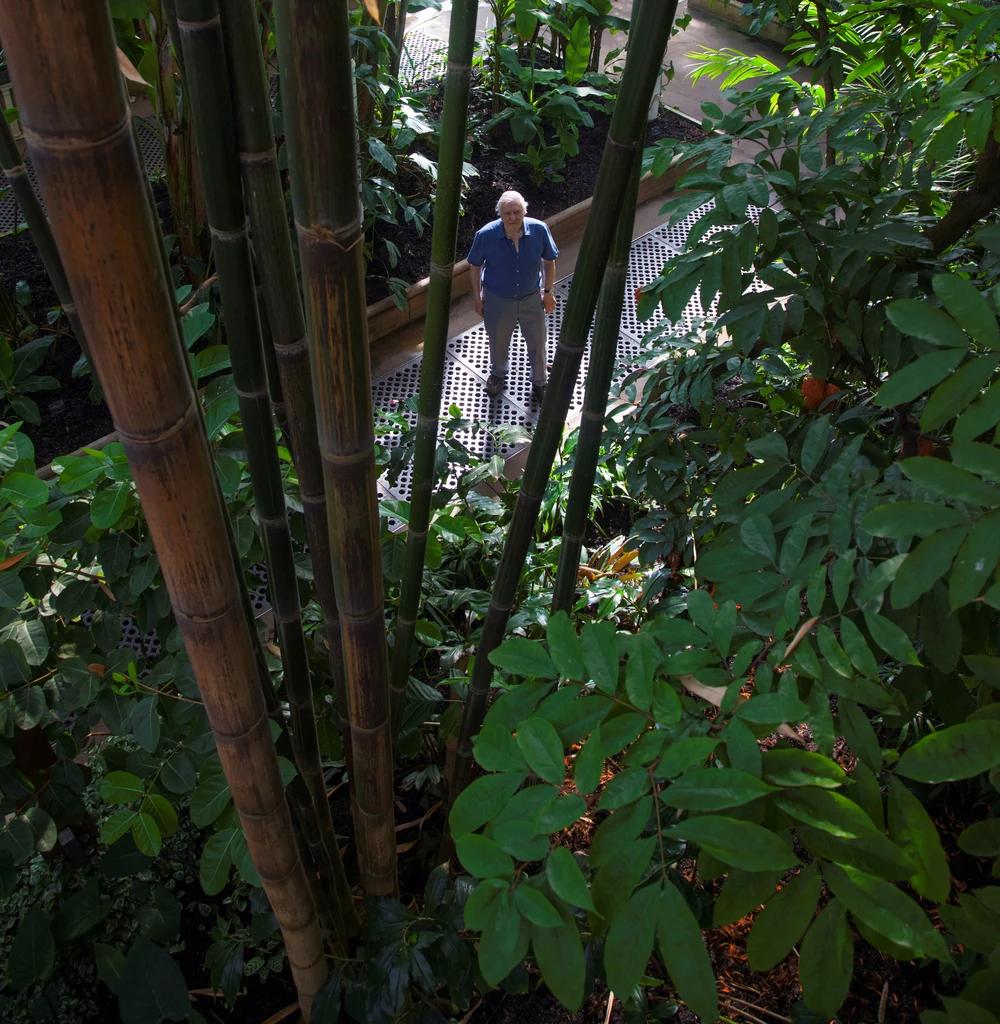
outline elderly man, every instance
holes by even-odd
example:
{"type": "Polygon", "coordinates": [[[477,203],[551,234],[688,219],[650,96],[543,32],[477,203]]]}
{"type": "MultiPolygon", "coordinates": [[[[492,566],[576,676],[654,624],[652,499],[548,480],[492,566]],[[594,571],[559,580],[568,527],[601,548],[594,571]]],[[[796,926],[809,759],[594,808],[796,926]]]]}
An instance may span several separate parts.
{"type": "Polygon", "coordinates": [[[558,252],[546,223],[527,217],[527,203],[517,191],[506,191],[497,202],[498,219],[478,230],[468,256],[471,286],[477,313],[482,316],[489,339],[491,364],[486,389],[489,396],[496,396],[503,390],[508,369],[509,346],[515,326],[519,323],[525,339],[531,371],[532,396],[541,399],[547,382],[545,314],[551,314],[557,306],[552,291],[555,278],[555,262],[558,252]]]}

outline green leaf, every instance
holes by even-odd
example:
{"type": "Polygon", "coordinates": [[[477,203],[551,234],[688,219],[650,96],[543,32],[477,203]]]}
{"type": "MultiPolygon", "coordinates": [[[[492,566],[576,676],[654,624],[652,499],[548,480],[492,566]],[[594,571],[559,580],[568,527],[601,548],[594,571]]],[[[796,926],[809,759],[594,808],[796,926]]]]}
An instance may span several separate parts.
{"type": "Polygon", "coordinates": [[[828,863],[823,866],[824,880],[856,919],[915,957],[925,955],[947,962],[952,961],[944,940],[931,924],[920,906],[890,883],[855,868],[828,863]]]}
{"type": "Polygon", "coordinates": [[[548,679],[556,678],[558,673],[552,660],[540,642],[516,637],[509,640],[490,653],[489,659],[492,664],[515,675],[548,679]]]}
{"type": "Polygon", "coordinates": [[[657,771],[658,775],[668,778],[674,778],[689,768],[703,763],[712,753],[719,742],[717,738],[705,736],[689,736],[672,743],[665,751],[657,771]]]}
{"type": "Polygon", "coordinates": [[[527,767],[514,736],[504,728],[494,723],[487,723],[478,735],[473,737],[474,757],[478,764],[488,771],[496,772],[515,771],[524,771],[527,767]]]}
{"type": "Polygon", "coordinates": [[[191,1011],[187,985],[177,962],[164,950],[141,936],[133,944],[126,957],[126,970],[120,983],[119,1008],[123,1024],[152,1024],[165,1020],[187,1020],[191,1011]]]}
{"type": "Polygon", "coordinates": [[[130,490],[130,484],[126,481],[112,481],[97,491],[90,506],[92,523],[100,529],[106,529],[112,526],[119,520],[125,509],[130,490]]]}
{"type": "Polygon", "coordinates": [[[37,806],[29,806],[16,820],[26,823],[31,831],[31,837],[32,851],[47,852],[53,849],[57,841],[57,828],[55,822],[50,814],[42,808],[37,806]]]}
{"type": "Polygon", "coordinates": [[[204,777],[195,789],[190,800],[190,812],[193,823],[199,827],[206,827],[214,822],[230,804],[231,800],[230,788],[223,773],[220,771],[214,774],[204,777]]]}
{"type": "Polygon", "coordinates": [[[538,889],[528,884],[521,883],[514,892],[515,903],[521,915],[534,925],[546,928],[560,927],[563,922],[560,915],[552,904],[538,889]]]}
{"type": "Polygon", "coordinates": [[[969,361],[935,389],[925,404],[920,421],[921,429],[926,432],[935,431],[966,409],[976,399],[995,373],[998,363],[998,356],[985,356],[969,361]]]}
{"type": "Polygon", "coordinates": [[[861,526],[869,534],[894,539],[913,536],[925,537],[939,530],[968,524],[966,517],[958,510],[932,503],[909,501],[899,501],[877,508],[866,516],[861,526]]]}
{"type": "Polygon", "coordinates": [[[862,837],[876,832],[876,826],[858,804],[839,793],[817,787],[803,787],[773,796],[774,803],[790,817],[843,838],[862,837]]]}
{"type": "Polygon", "coordinates": [[[458,836],[455,841],[457,854],[463,866],[473,877],[484,878],[511,875],[514,869],[512,858],[503,851],[495,841],[479,834],[468,834],[458,836]]]}
{"type": "Polygon", "coordinates": [[[751,871],[764,871],[776,868],[790,868],[798,865],[799,861],[789,846],[773,832],[756,824],[719,815],[707,815],[685,820],[663,833],[695,843],[725,863],[751,871]]]}
{"type": "Polygon", "coordinates": [[[813,864],[801,871],[769,900],[764,909],[755,919],[746,944],[747,960],[754,971],[769,971],[786,957],[805,932],[815,912],[822,884],[816,865],[813,864]]]}
{"type": "Polygon", "coordinates": [[[563,925],[559,928],[544,928],[533,926],[531,930],[531,944],[545,983],[560,1002],[574,1014],[583,1003],[586,972],[584,954],[577,923],[567,911],[563,915],[563,925]]]}
{"type": "Polygon", "coordinates": [[[984,517],[969,533],[956,557],[949,580],[949,594],[950,606],[953,611],[975,599],[980,593],[993,572],[1000,557],[1000,513],[994,513],[984,517]]]}
{"type": "Polygon", "coordinates": [[[641,710],[648,710],[652,701],[654,677],[658,655],[655,642],[648,634],[638,633],[631,636],[628,648],[628,659],[626,665],[626,691],[631,704],[641,710]]]}
{"type": "Polygon", "coordinates": [[[807,431],[802,445],[801,456],[801,467],[806,474],[811,474],[829,449],[831,430],[831,418],[829,414],[825,414],[816,418],[807,431]]]}
{"type": "Polygon", "coordinates": [[[589,738],[575,758],[573,773],[574,781],[578,791],[582,794],[587,795],[593,792],[598,786],[603,769],[605,757],[601,740],[600,725],[594,728],[589,738]]]}
{"type": "Polygon", "coordinates": [[[35,903],[30,906],[22,917],[7,958],[7,965],[13,988],[19,991],[38,981],[47,979],[52,973],[55,957],[55,944],[48,916],[39,904],[35,903]]]}
{"type": "MultiPolygon", "coordinates": [[[[48,712],[43,690],[36,686],[20,687],[12,693],[10,706],[12,718],[15,726],[22,731],[34,728],[48,712]]],[[[19,644],[18,650],[22,650],[19,644]]]]}
{"type": "Polygon", "coordinates": [[[592,44],[590,33],[590,23],[586,15],[581,13],[571,27],[566,43],[565,58],[565,70],[567,83],[573,85],[581,79],[586,72],[590,61],[592,44]]]}
{"type": "Polygon", "coordinates": [[[160,720],[158,712],[158,697],[152,695],[143,699],[136,705],[131,714],[130,723],[136,740],[147,752],[154,753],[159,744],[160,736],[160,720]]]}
{"type": "Polygon", "coordinates": [[[115,947],[102,943],[94,943],[95,959],[97,971],[100,978],[114,994],[119,995],[124,985],[126,974],[126,958],[115,947]]]}
{"type": "Polygon", "coordinates": [[[482,931],[488,927],[497,909],[493,904],[499,899],[501,894],[508,891],[508,883],[498,878],[491,878],[480,881],[466,901],[464,909],[464,919],[466,928],[471,930],[482,931]]]}
{"type": "Polygon", "coordinates": [[[221,371],[230,368],[231,364],[230,351],[228,345],[216,345],[207,347],[195,355],[193,359],[194,376],[199,380],[204,377],[221,371]]]}
{"type": "Polygon", "coordinates": [[[549,853],[546,864],[546,874],[549,884],[554,892],[569,904],[596,912],[588,887],[576,860],[566,847],[558,846],[549,853]]]}
{"type": "Polygon", "coordinates": [[[715,976],[699,926],[685,898],[669,879],[665,879],[656,905],[657,941],[665,965],[682,1000],[705,1022],[716,1021],[719,1015],[715,976]]]}
{"type": "Polygon", "coordinates": [[[25,588],[19,576],[13,571],[0,572],[0,608],[15,608],[19,606],[25,597],[25,588]]]}
{"type": "Polygon", "coordinates": [[[83,935],[106,918],[112,909],[112,900],[101,898],[99,879],[91,876],[80,890],[61,904],[52,921],[52,932],[56,941],[60,944],[65,944],[83,935]]]}
{"type": "Polygon", "coordinates": [[[549,617],[546,635],[550,655],[561,676],[581,682],[587,679],[582,649],[573,624],[565,611],[560,611],[549,617]]]}
{"type": "Polygon", "coordinates": [[[651,784],[649,773],[640,767],[629,767],[615,775],[606,785],[598,806],[600,810],[615,810],[634,802],[649,792],[651,784]]]}
{"type": "Polygon", "coordinates": [[[762,724],[774,724],[784,722],[801,722],[808,716],[808,707],[801,701],[777,690],[767,693],[758,693],[737,707],[736,716],[744,721],[762,724]]]}
{"type": "Polygon", "coordinates": [[[26,509],[36,508],[44,505],[48,502],[49,490],[47,483],[33,474],[17,470],[10,470],[4,476],[0,485],[0,497],[6,498],[11,504],[19,508],[26,509]]]}
{"type": "Polygon", "coordinates": [[[984,297],[970,281],[953,274],[936,274],[932,280],[932,288],[947,310],[955,319],[964,331],[980,344],[988,348],[1000,349],[1000,332],[995,315],[984,297]]]}
{"type": "Polygon", "coordinates": [[[744,805],[774,791],[774,787],[747,773],[733,768],[720,768],[708,767],[691,769],[672,783],[662,794],[661,798],[668,806],[691,810],[712,811],[744,805]]]}
{"type": "Polygon", "coordinates": [[[152,815],[141,811],[133,819],[131,825],[131,834],[138,850],[147,856],[154,857],[159,853],[162,846],[162,837],[158,825],[152,815]]]}
{"type": "Polygon", "coordinates": [[[889,321],[903,333],[937,345],[965,350],[968,346],[968,338],[955,321],[947,314],[926,302],[909,299],[899,299],[888,304],[885,308],[889,321]]]}
{"type": "Polygon", "coordinates": [[[844,906],[838,899],[830,901],[811,926],[800,949],[799,966],[799,978],[805,1001],[811,1009],[827,1018],[834,1017],[847,997],[853,972],[853,941],[844,906]]]}
{"type": "Polygon", "coordinates": [[[928,734],[903,753],[896,767],[897,774],[923,782],[936,783],[971,778],[996,766],[1000,761],[1000,720],[979,720],[955,725],[928,734]]]}
{"type": "Polygon", "coordinates": [[[178,825],[177,813],[174,807],[163,795],[154,793],[144,799],[140,807],[140,811],[149,815],[154,819],[162,837],[166,838],[176,832],[178,825]]]}
{"type": "Polygon", "coordinates": [[[907,607],[933,588],[935,582],[947,573],[967,534],[967,527],[963,525],[936,533],[920,542],[901,565],[892,589],[891,596],[893,607],[898,609],[907,607]]]}
{"type": "Polygon", "coordinates": [[[587,671],[589,676],[603,692],[613,694],[617,688],[619,660],[615,636],[615,627],[611,621],[604,620],[599,622],[588,622],[584,624],[580,639],[587,671]]]}
{"type": "Polygon", "coordinates": [[[101,842],[110,845],[115,843],[131,831],[132,824],[138,812],[124,808],[112,813],[102,825],[101,834],[101,842]]]}
{"type": "Polygon", "coordinates": [[[203,891],[209,895],[215,895],[224,889],[228,881],[236,837],[240,834],[238,829],[231,828],[218,831],[210,836],[203,847],[199,864],[199,875],[203,891]]]}
{"type": "Polygon", "coordinates": [[[853,702],[841,696],[838,701],[838,719],[845,738],[852,751],[874,772],[880,771],[882,766],[882,754],[875,734],[867,715],[853,702]]]}
{"type": "Polygon", "coordinates": [[[648,887],[634,892],[625,906],[612,923],[604,946],[604,963],[608,987],[616,993],[629,993],[635,988],[645,971],[652,950],[657,919],[650,912],[650,902],[656,900],[653,887],[648,887]]]}
{"type": "Polygon", "coordinates": [[[939,902],[947,900],[950,890],[950,868],[935,825],[921,802],[899,779],[893,778],[890,783],[888,806],[888,820],[890,837],[909,854],[919,868],[911,877],[910,881],[916,891],[926,898],[939,902]]]}
{"type": "Polygon", "coordinates": [[[936,458],[914,457],[897,463],[906,477],[936,496],[951,500],[958,500],[974,505],[994,507],[1000,503],[1000,490],[959,466],[936,458]]]}
{"type": "Polygon", "coordinates": [[[958,845],[963,851],[977,857],[993,857],[1000,856],[1000,818],[990,818],[975,823],[964,829],[957,839],[958,845]]]}
{"type": "Polygon", "coordinates": [[[889,619],[874,613],[864,612],[864,621],[869,632],[876,643],[888,654],[896,660],[905,665],[920,665],[919,659],[915,652],[909,639],[904,631],[889,619]]]}
{"type": "Polygon", "coordinates": [[[762,515],[753,515],[744,520],[740,528],[740,537],[743,543],[749,550],[774,563],[776,556],[777,547],[773,527],[769,519],[762,515]]]}
{"type": "Polygon", "coordinates": [[[735,923],[767,901],[774,894],[775,888],[782,875],[782,871],[748,872],[738,868],[731,868],[716,901],[714,911],[713,924],[717,927],[735,923]]]}
{"type": "Polygon", "coordinates": [[[157,884],[152,887],[149,901],[137,908],[136,914],[141,934],[154,941],[173,942],[178,936],[182,910],[181,903],[171,891],[163,885],[157,884]]]}
{"type": "Polygon", "coordinates": [[[861,632],[851,619],[845,616],[840,619],[840,639],[853,666],[864,675],[878,683],[879,673],[878,664],[861,632]]]}
{"type": "Polygon", "coordinates": [[[875,396],[874,403],[882,408],[889,408],[911,402],[931,387],[943,380],[957,367],[966,352],[957,348],[934,352],[920,357],[894,374],[884,383],[875,396]]]}
{"type": "Polygon", "coordinates": [[[531,932],[529,924],[521,918],[508,892],[503,892],[495,904],[493,917],[481,934],[479,944],[479,965],[483,976],[490,985],[497,985],[521,961],[527,952],[531,932]]]}
{"type": "Polygon", "coordinates": [[[821,654],[826,661],[836,673],[849,679],[853,676],[850,660],[844,650],[838,643],[832,631],[828,626],[821,624],[817,630],[817,639],[821,654]]]}
{"type": "Polygon", "coordinates": [[[516,736],[517,744],[530,768],[543,779],[554,784],[560,784],[564,781],[566,772],[563,757],[563,748],[557,732],[551,723],[543,718],[536,716],[518,723],[516,736]]]}
{"type": "Polygon", "coordinates": [[[101,796],[105,801],[115,804],[128,804],[141,798],[145,792],[145,785],[142,780],[133,774],[122,771],[114,771],[105,776],[101,782],[101,796]]]}
{"type": "Polygon", "coordinates": [[[170,757],[165,763],[160,775],[160,780],[166,789],[173,793],[181,794],[188,792],[195,787],[197,776],[195,766],[191,756],[187,751],[181,750],[170,757]]]}

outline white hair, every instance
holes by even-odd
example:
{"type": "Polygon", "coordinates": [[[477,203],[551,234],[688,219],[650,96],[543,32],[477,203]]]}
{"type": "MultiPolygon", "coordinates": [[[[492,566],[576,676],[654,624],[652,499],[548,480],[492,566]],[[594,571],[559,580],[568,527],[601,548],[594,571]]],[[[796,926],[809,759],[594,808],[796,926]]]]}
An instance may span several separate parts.
{"type": "Polygon", "coordinates": [[[496,211],[499,216],[504,205],[514,202],[517,202],[521,206],[523,213],[527,213],[528,204],[522,195],[518,191],[508,190],[503,193],[499,198],[496,205],[496,211]]]}

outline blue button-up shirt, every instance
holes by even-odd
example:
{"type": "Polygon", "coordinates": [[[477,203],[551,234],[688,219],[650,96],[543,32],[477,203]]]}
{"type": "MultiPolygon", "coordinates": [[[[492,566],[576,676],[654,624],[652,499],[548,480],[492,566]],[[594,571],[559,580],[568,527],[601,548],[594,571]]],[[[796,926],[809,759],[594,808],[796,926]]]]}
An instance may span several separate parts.
{"type": "Polygon", "coordinates": [[[517,248],[505,234],[503,222],[498,219],[481,228],[477,233],[467,259],[469,264],[478,267],[485,265],[482,284],[494,294],[506,298],[518,298],[529,294],[541,286],[541,260],[554,261],[559,254],[548,227],[543,221],[525,217],[522,223],[523,233],[517,248]]]}

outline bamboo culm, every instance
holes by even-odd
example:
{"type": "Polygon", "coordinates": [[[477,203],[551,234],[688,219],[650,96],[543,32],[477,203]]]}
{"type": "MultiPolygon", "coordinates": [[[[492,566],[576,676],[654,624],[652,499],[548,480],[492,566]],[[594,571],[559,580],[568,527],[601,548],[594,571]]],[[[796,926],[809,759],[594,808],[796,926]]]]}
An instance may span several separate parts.
{"type": "Polygon", "coordinates": [[[479,731],[486,709],[494,669],[488,655],[502,642],[546,485],[561,440],[602,277],[625,198],[625,182],[643,142],[649,101],[657,79],[676,9],[676,0],[661,4],[643,3],[630,36],[626,63],[604,151],[548,385],[539,416],[477,650],[460,729],[454,768],[449,783],[449,797],[452,801],[470,780],[472,765],[472,737],[479,731]]]}
{"type": "Polygon", "coordinates": [[[394,821],[392,743],[370,370],[364,285],[357,142],[347,0],[280,0],[275,6],[284,111],[305,302],[327,505],[331,550],[347,680],[357,802],[358,847],[363,886],[369,896],[396,896],[398,891],[394,821]]]}
{"type": "MultiPolygon", "coordinates": [[[[641,151],[637,150],[630,170],[625,198],[599,294],[583,405],[563,526],[557,573],[553,597],[553,611],[571,611],[574,601],[579,565],[590,509],[619,337],[641,170],[641,151]]],[[[633,21],[637,18],[639,3],[633,6],[633,21]]]]}
{"type": "Polygon", "coordinates": [[[163,271],[162,248],[118,67],[113,28],[106,5],[57,0],[28,5],[0,0],[0,26],[32,160],[48,205],[52,228],[105,395],[127,454],[175,614],[252,857],[282,931],[300,1003],[307,1018],[313,998],[327,976],[322,940],[306,876],[300,861],[256,669],[253,641],[242,606],[242,586],[228,545],[225,510],[221,502],[199,403],[188,373],[187,355],[177,324],[173,286],[163,271]]]}
{"type": "MultiPolygon", "coordinates": [[[[222,0],[223,29],[229,62],[236,117],[237,136],[244,187],[272,344],[265,343],[265,356],[270,348],[278,374],[293,458],[297,472],[316,589],[324,619],[330,666],[353,802],[355,798],[347,696],[339,623],[330,552],[322,463],[318,443],[315,406],[304,317],[284,197],[273,136],[267,80],[257,33],[255,0],[222,0]]],[[[274,394],[273,369],[268,367],[268,380],[274,394]]]]}
{"type": "Polygon", "coordinates": [[[0,116],[0,162],[43,264],[81,350],[89,358],[86,339],[56,245],[48,219],[29,177],[18,147],[6,118],[0,116]]]}
{"type": "Polygon", "coordinates": [[[189,91],[190,108],[204,181],[207,210],[222,300],[223,312],[259,524],[263,541],[273,615],[276,623],[291,718],[296,765],[310,792],[324,845],[336,873],[333,879],[346,934],[357,932],[350,889],[340,859],[322,770],[306,644],[302,623],[294,559],[265,372],[255,288],[245,218],[225,54],[217,0],[175,0],[189,91]]]}
{"type": "Polygon", "coordinates": [[[412,646],[419,605],[432,497],[435,481],[435,464],[443,384],[461,191],[468,102],[477,7],[476,0],[456,0],[451,14],[448,58],[441,130],[428,299],[425,323],[408,529],[400,595],[395,626],[391,678],[394,735],[398,734],[410,667],[412,646]]]}

